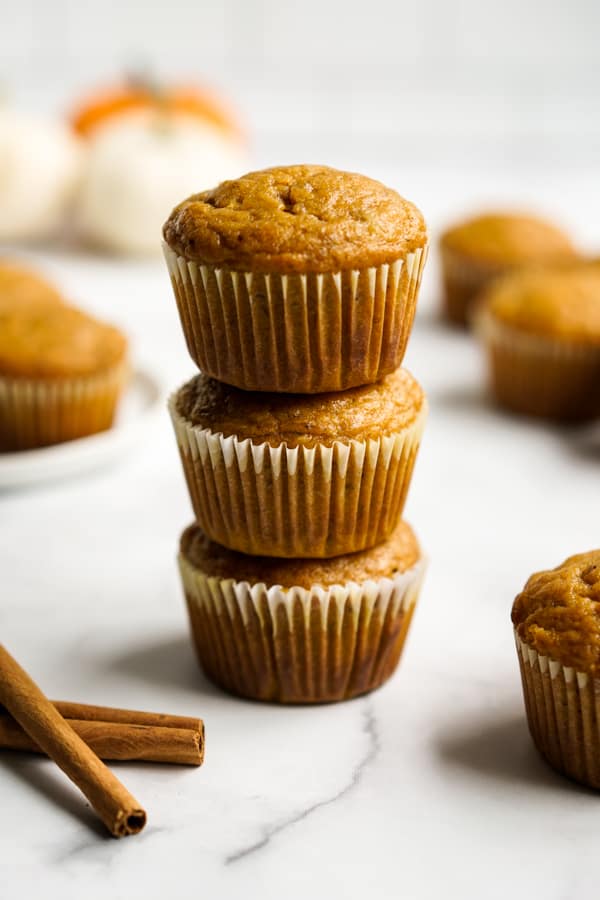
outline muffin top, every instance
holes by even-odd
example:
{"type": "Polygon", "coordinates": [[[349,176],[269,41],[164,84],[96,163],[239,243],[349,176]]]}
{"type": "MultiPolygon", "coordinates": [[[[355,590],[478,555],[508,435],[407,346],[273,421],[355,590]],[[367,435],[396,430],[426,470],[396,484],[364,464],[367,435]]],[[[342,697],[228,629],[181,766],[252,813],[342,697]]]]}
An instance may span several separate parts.
{"type": "Polygon", "coordinates": [[[296,586],[308,589],[319,584],[323,588],[355,582],[359,584],[365,581],[392,577],[409,569],[417,563],[421,555],[418,542],[410,526],[402,520],[387,541],[370,549],[329,559],[284,559],[250,556],[227,549],[209,540],[197,525],[190,525],[182,535],[180,549],[184,558],[207,576],[233,580],[252,584],[263,583],[269,587],[277,585],[287,589],[296,586]]]}
{"type": "Polygon", "coordinates": [[[595,676],[600,674],[600,549],[573,556],[554,569],[537,573],[531,576],[524,589],[515,599],[512,610],[512,620],[519,637],[539,653],[566,666],[595,676]]]}
{"type": "Polygon", "coordinates": [[[0,310],[9,310],[21,308],[25,305],[40,305],[57,304],[62,302],[62,298],[58,291],[43,278],[28,269],[0,259],[0,310]]]}
{"type": "Polygon", "coordinates": [[[567,235],[551,223],[539,218],[528,215],[514,214],[486,214],[471,219],[447,230],[442,236],[441,241],[442,246],[478,261],[492,265],[509,266],[540,262],[556,262],[574,260],[579,256],[567,235]]]}
{"type": "Polygon", "coordinates": [[[509,326],[531,334],[592,344],[600,344],[600,267],[582,265],[568,268],[523,270],[495,282],[483,296],[481,309],[490,314],[497,320],[509,326]]]}
{"type": "Polygon", "coordinates": [[[407,370],[400,368],[377,383],[338,392],[311,395],[247,392],[199,374],[179,390],[175,402],[177,412],[191,424],[228,436],[235,435],[240,441],[249,438],[256,445],[267,441],[272,447],[284,443],[289,447],[323,444],[329,446],[336,442],[362,441],[398,432],[414,423],[426,404],[424,391],[407,370]]]}
{"type": "Polygon", "coordinates": [[[28,378],[38,377],[51,378],[84,376],[100,373],[123,360],[126,353],[126,338],[115,328],[105,324],[78,310],[64,304],[30,304],[11,309],[0,306],[0,374],[28,378]]]}
{"type": "Polygon", "coordinates": [[[173,210],[163,229],[165,242],[178,254],[194,261],[234,270],[260,273],[329,272],[370,267],[392,262],[427,243],[427,233],[423,216],[415,206],[381,183],[361,175],[315,165],[296,165],[253,172],[186,199],[173,210]]]}

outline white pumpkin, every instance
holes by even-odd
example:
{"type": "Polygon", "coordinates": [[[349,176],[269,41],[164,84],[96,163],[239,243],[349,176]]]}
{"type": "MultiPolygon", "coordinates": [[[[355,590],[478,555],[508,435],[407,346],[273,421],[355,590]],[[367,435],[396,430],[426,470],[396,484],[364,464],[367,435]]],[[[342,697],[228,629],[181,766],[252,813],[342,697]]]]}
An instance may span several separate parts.
{"type": "Polygon", "coordinates": [[[58,121],[50,121],[31,115],[0,109],[0,240],[28,240],[48,236],[61,225],[81,170],[82,149],[79,139],[73,135],[69,127],[58,121]]]}
{"type": "Polygon", "coordinates": [[[195,117],[183,115],[162,116],[153,111],[136,113],[115,118],[114,122],[105,125],[91,138],[85,171],[78,198],[78,222],[86,239],[96,245],[126,254],[147,254],[160,252],[162,226],[174,206],[190,194],[212,187],[224,179],[240,175],[247,167],[245,155],[238,142],[211,124],[195,117]]]}

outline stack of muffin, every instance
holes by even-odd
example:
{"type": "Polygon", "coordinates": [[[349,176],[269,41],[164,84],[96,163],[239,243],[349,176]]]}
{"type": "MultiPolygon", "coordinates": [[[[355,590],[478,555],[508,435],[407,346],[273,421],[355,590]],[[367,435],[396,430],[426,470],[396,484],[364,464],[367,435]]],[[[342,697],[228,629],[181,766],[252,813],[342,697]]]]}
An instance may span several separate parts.
{"type": "Polygon", "coordinates": [[[212,680],[233,693],[257,699],[296,703],[341,700],[369,691],[387,680],[398,663],[423,575],[424,563],[415,535],[401,517],[426,416],[426,397],[415,379],[400,366],[411,329],[427,246],[426,226],[419,211],[393,191],[368,178],[317,166],[295,166],[255,172],[183,201],[164,226],[165,252],[189,353],[202,372],[172,395],[170,410],[196,520],[181,536],[179,563],[200,665],[212,680]]]}

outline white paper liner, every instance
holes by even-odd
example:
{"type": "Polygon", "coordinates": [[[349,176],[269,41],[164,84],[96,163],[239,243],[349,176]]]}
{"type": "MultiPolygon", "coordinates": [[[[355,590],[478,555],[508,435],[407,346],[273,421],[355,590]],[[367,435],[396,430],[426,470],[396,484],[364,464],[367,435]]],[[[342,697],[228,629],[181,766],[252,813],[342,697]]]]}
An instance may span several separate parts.
{"type": "Polygon", "coordinates": [[[484,307],[478,311],[474,320],[476,333],[487,350],[493,392],[500,404],[516,412],[559,419],[585,419],[600,414],[600,348],[575,342],[530,334],[497,321],[484,307]]]}
{"type": "Polygon", "coordinates": [[[46,379],[34,379],[0,376],[0,448],[7,450],[29,449],[66,441],[108,429],[112,425],[119,396],[126,382],[129,370],[126,362],[102,373],[87,377],[46,379]]]}
{"type": "Polygon", "coordinates": [[[205,576],[181,554],[179,564],[190,617],[193,636],[201,664],[210,678],[231,692],[256,699],[291,703],[320,702],[345,699],[371,690],[384,682],[397,666],[424,575],[426,565],[423,559],[407,571],[390,578],[323,588],[284,588],[205,576]]]}
{"type": "Polygon", "coordinates": [[[198,264],[177,255],[165,243],[164,251],[190,356],[203,372],[217,379],[247,390],[312,393],[342,390],[376,381],[400,366],[412,326],[420,282],[427,255],[427,245],[390,264],[365,269],[323,274],[254,274],[198,264]]]}
{"type": "Polygon", "coordinates": [[[514,632],[521,671],[525,703],[530,732],[538,750],[556,770],[580,782],[600,789],[600,681],[561,663],[539,654],[514,632]]]}
{"type": "Polygon", "coordinates": [[[203,531],[213,540],[235,550],[256,555],[303,557],[333,556],[364,549],[386,539],[401,517],[427,415],[426,400],[413,423],[402,431],[376,440],[340,442],[327,446],[289,448],[284,442],[275,448],[266,442],[255,446],[250,439],[242,440],[193,425],[177,412],[177,393],[170,397],[169,408],[195,515],[203,531]]]}

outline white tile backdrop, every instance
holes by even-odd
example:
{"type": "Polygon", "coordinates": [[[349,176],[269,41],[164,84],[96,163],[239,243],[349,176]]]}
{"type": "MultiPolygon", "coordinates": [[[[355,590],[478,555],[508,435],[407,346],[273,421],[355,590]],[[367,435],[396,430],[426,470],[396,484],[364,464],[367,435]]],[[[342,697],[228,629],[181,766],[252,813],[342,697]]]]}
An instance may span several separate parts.
{"type": "Polygon", "coordinates": [[[401,0],[304,0],[295,3],[282,0],[151,0],[128,2],[83,0],[0,0],[0,83],[21,102],[63,109],[80,88],[134,66],[147,63],[162,75],[198,74],[226,87],[243,109],[254,133],[260,159],[373,158],[391,163],[513,166],[517,164],[557,167],[596,166],[600,155],[600,4],[595,0],[401,0]]]}

